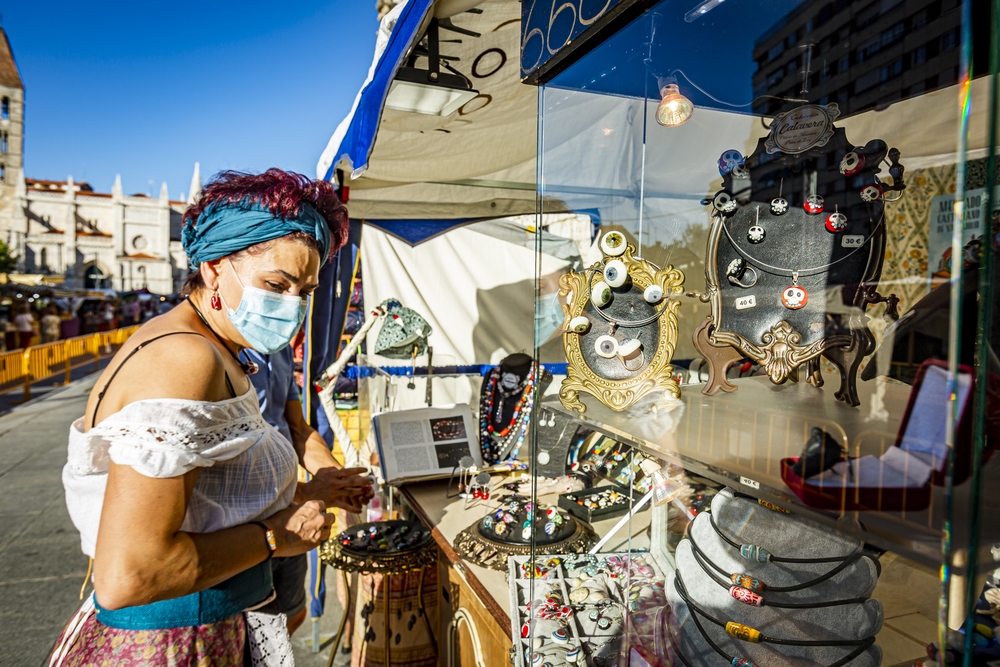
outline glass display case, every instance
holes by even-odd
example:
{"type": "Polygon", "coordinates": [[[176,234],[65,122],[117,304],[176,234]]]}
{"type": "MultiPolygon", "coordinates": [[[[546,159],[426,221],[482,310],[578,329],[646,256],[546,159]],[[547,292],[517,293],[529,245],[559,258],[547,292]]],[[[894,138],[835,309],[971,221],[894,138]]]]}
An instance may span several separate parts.
{"type": "MultiPolygon", "coordinates": [[[[622,24],[605,29],[538,80],[538,218],[534,364],[511,381],[525,396],[482,437],[498,445],[514,431],[527,439],[519,451],[533,473],[533,488],[494,497],[528,546],[508,566],[514,663],[519,666],[814,665],[987,664],[1000,659],[1000,547],[999,480],[1000,400],[995,256],[1000,242],[1000,207],[989,193],[997,183],[997,10],[985,2],[928,1],[822,2],[769,0],[755,3],[645,3],[622,24]],[[576,218],[581,261],[552,270],[546,237],[562,234],[554,218],[576,218]],[[585,542],[558,549],[570,528],[585,532],[585,542]],[[570,474],[573,488],[554,488],[547,479],[570,474]]],[[[482,394],[511,398],[493,386],[482,394]]],[[[498,409],[484,398],[483,415],[498,409]]]]}

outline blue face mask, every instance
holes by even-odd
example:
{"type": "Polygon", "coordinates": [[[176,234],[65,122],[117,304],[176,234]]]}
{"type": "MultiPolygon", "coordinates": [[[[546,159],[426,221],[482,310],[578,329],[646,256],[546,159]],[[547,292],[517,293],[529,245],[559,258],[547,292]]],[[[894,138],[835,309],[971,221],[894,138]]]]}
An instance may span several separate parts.
{"type": "Polygon", "coordinates": [[[238,307],[235,311],[227,306],[227,315],[237,330],[253,349],[263,354],[269,354],[279,351],[288,345],[300,329],[305,317],[308,302],[299,296],[281,295],[254,287],[246,287],[236,274],[237,279],[243,288],[243,293],[238,307]]]}

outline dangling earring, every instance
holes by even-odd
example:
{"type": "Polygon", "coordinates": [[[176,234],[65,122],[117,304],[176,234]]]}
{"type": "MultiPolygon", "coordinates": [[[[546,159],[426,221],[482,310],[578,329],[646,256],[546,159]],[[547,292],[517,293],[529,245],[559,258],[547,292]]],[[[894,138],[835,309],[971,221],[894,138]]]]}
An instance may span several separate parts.
{"type": "Polygon", "coordinates": [[[212,309],[217,311],[222,309],[221,300],[217,289],[210,298],[210,305],[212,309]]]}

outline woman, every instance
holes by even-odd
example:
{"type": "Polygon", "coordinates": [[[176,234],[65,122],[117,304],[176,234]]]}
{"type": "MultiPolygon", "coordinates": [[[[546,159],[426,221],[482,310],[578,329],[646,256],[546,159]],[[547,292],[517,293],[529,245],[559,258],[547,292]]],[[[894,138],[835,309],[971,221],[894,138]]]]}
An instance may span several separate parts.
{"type": "MultiPolygon", "coordinates": [[[[142,326],[112,360],[90,396],[84,417],[72,425],[64,481],[70,513],[81,534],[83,551],[94,559],[94,595],[67,627],[54,652],[51,664],[243,665],[245,650],[255,664],[277,664],[289,646],[283,623],[256,611],[273,597],[269,559],[306,553],[328,537],[332,517],[318,500],[290,506],[296,488],[297,452],[262,416],[248,374],[256,370],[237,358],[243,348],[269,353],[285,347],[302,325],[308,296],[317,286],[319,268],[346,239],[346,213],[329,184],[273,169],[259,175],[225,172],[204,188],[200,198],[184,215],[183,240],[191,272],[185,288],[188,301],[142,326]]],[[[342,505],[356,509],[368,497],[364,487],[371,483],[354,469],[341,482],[342,505]]]]}
{"type": "Polygon", "coordinates": [[[29,305],[23,305],[19,314],[15,317],[14,321],[18,331],[20,348],[28,348],[34,335],[34,327],[35,319],[30,310],[29,305]]]}

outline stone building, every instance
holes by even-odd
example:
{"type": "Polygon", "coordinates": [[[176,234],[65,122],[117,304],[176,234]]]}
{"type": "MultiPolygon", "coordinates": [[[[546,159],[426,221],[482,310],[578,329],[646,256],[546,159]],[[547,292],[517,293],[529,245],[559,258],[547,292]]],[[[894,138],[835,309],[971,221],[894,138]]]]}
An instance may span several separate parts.
{"type": "MultiPolygon", "coordinates": [[[[60,274],[65,277],[64,286],[71,288],[91,288],[104,287],[124,291],[146,288],[153,293],[167,294],[179,291],[187,272],[186,258],[180,240],[181,216],[188,202],[169,200],[165,183],[158,198],[141,195],[124,195],[119,176],[108,194],[95,192],[88,183],[77,183],[70,177],[65,181],[46,181],[21,178],[15,187],[13,211],[6,235],[7,242],[28,273],[60,274]]],[[[196,164],[192,196],[201,188],[196,164]]]]}
{"type": "MultiPolygon", "coordinates": [[[[155,293],[168,294],[179,290],[187,274],[187,261],[180,242],[181,215],[188,202],[168,200],[166,183],[157,198],[141,195],[124,195],[119,176],[109,193],[97,193],[88,183],[76,183],[71,176],[65,181],[51,181],[26,178],[23,171],[24,121],[25,102],[24,87],[5,31],[0,27],[0,239],[9,246],[23,272],[62,275],[67,288],[111,288],[122,291],[146,288],[155,293]]],[[[196,163],[188,201],[199,194],[201,188],[199,169],[196,163]]]]}

